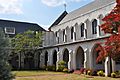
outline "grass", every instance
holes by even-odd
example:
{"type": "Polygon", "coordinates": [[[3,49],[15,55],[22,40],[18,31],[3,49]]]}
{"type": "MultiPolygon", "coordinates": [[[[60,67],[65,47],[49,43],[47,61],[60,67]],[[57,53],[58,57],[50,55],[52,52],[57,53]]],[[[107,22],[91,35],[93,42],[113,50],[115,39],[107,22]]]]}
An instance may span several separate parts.
{"type": "Polygon", "coordinates": [[[84,75],[70,74],[63,73],[59,72],[55,72],[41,71],[13,71],[13,72],[16,76],[16,80],[120,80],[120,78],[114,78],[106,77],[92,76],[84,75]]]}
{"type": "Polygon", "coordinates": [[[52,75],[57,74],[63,74],[65,73],[58,72],[54,72],[42,71],[13,71],[13,75],[14,73],[16,77],[21,77],[25,76],[23,77],[32,76],[36,76],[49,75],[54,74],[52,75]]]}

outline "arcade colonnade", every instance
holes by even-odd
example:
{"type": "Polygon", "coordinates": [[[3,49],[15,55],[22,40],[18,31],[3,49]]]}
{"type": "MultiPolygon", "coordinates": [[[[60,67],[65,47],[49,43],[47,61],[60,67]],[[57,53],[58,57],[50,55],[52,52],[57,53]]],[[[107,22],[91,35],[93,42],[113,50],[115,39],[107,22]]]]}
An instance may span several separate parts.
{"type": "MultiPolygon", "coordinates": [[[[70,45],[71,44],[58,46],[46,49],[43,50],[41,56],[41,62],[40,67],[43,67],[43,65],[50,66],[55,65],[57,69],[58,67],[58,62],[62,60],[66,62],[67,63],[66,66],[69,70],[77,70],[83,68],[95,70],[101,70],[99,69],[105,70],[107,76],[110,72],[110,66],[109,64],[110,60],[108,56],[105,60],[104,60],[98,63],[96,63],[96,60],[98,56],[98,51],[97,53],[96,49],[98,45],[97,43],[96,45],[97,42],[102,41],[104,40],[102,39],[97,41],[93,41],[92,39],[92,41],[80,43],[77,43],[70,45]]],[[[120,69],[119,64],[115,64],[115,61],[112,60],[113,67],[112,68],[113,71],[118,70],[120,69]]]]}

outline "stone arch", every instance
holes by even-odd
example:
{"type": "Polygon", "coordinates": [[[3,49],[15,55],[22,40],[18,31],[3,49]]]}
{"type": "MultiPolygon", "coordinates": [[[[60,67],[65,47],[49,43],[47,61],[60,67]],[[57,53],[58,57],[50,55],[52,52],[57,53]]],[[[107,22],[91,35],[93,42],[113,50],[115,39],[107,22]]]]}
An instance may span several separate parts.
{"type": "Polygon", "coordinates": [[[47,66],[48,58],[48,51],[45,51],[45,57],[44,55],[45,60],[44,65],[47,66]]]}
{"type": "Polygon", "coordinates": [[[82,47],[81,46],[77,47],[77,49],[75,51],[75,61],[76,69],[84,68],[84,51],[82,47]]]}
{"type": "Polygon", "coordinates": [[[57,51],[55,50],[53,50],[53,57],[52,55],[53,61],[53,65],[55,65],[56,67],[57,57],[57,51]]]}
{"type": "Polygon", "coordinates": [[[64,65],[68,68],[69,56],[69,51],[66,47],[63,51],[63,61],[67,62],[66,63],[66,65],[64,65]]]}
{"type": "Polygon", "coordinates": [[[92,46],[91,52],[92,58],[91,56],[92,68],[95,69],[104,69],[104,62],[103,61],[96,63],[96,60],[99,55],[99,51],[96,51],[96,48],[101,44],[94,44],[93,48],[92,46]]]}

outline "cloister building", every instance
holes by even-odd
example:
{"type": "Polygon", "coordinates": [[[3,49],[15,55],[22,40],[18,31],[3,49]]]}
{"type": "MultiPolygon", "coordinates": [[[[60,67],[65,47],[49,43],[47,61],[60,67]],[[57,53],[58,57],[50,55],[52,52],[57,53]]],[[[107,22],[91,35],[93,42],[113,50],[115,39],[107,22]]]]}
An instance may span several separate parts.
{"type": "MultiPolygon", "coordinates": [[[[110,71],[110,67],[109,62],[110,64],[110,58],[108,57],[103,61],[96,63],[96,58],[98,57],[98,53],[96,50],[97,47],[99,42],[103,42],[106,40],[103,40],[109,36],[109,34],[104,34],[103,30],[102,32],[99,25],[103,24],[102,19],[104,17],[114,8],[115,4],[115,0],[94,0],[94,1],[80,8],[69,13],[68,14],[65,10],[58,19],[50,26],[49,31],[48,31],[44,33],[43,44],[42,52],[40,56],[40,67],[43,67],[44,65],[48,66],[49,65],[56,65],[56,67],[58,66],[58,62],[62,60],[66,62],[69,70],[76,70],[81,68],[94,69],[101,69],[105,70],[106,75],[108,75],[110,71]]],[[[120,70],[120,62],[118,61],[113,61],[112,59],[112,69],[113,71],[118,70],[120,70]]]]}

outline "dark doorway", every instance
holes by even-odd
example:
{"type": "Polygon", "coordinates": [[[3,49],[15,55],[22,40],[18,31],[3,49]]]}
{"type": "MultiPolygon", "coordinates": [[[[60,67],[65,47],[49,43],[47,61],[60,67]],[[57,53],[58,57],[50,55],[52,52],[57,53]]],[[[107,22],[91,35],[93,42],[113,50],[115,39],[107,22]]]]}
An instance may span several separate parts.
{"type": "Polygon", "coordinates": [[[64,53],[63,54],[63,61],[67,62],[66,63],[66,67],[68,68],[69,55],[69,53],[68,49],[65,49],[64,53]]]}
{"type": "Polygon", "coordinates": [[[58,51],[54,50],[53,57],[53,65],[57,66],[56,65],[57,59],[57,52],[58,51]]]}
{"type": "Polygon", "coordinates": [[[46,50],[45,55],[45,66],[47,66],[48,56],[48,52],[46,50]]]}

